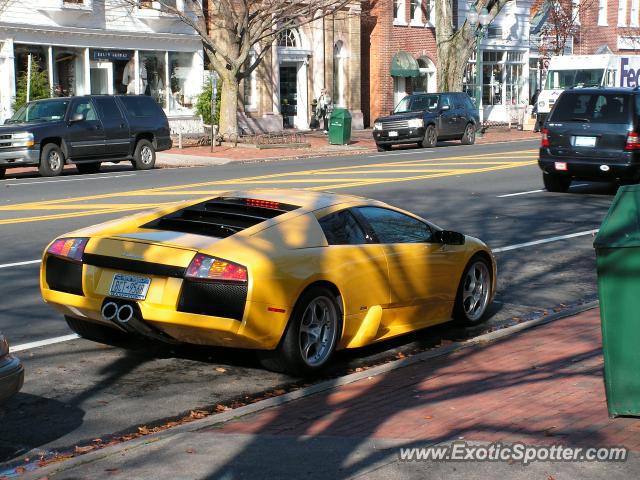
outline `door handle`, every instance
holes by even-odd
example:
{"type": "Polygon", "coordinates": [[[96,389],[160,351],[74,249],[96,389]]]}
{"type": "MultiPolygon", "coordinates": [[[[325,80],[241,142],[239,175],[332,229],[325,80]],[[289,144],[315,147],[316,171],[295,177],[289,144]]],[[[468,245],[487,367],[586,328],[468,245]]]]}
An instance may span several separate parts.
{"type": "Polygon", "coordinates": [[[95,125],[94,128],[96,130],[100,130],[103,128],[99,125],[95,125]]]}

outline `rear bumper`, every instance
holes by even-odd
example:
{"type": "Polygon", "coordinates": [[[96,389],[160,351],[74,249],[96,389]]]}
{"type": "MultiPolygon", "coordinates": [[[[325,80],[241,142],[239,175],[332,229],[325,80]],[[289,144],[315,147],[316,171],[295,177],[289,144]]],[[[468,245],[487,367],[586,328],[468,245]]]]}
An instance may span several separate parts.
{"type": "Polygon", "coordinates": [[[397,132],[397,136],[389,136],[390,131],[384,130],[373,130],[373,137],[376,143],[380,145],[388,145],[401,144],[416,143],[420,142],[424,139],[425,131],[424,126],[419,128],[409,128],[393,130],[397,132]]]}
{"type": "Polygon", "coordinates": [[[547,149],[541,149],[538,162],[540,169],[546,173],[563,176],[566,176],[577,179],[600,181],[623,180],[633,181],[637,180],[640,170],[640,163],[636,157],[635,153],[629,152],[618,158],[600,158],[578,159],[570,157],[564,157],[554,156],[548,153],[547,149]],[[563,162],[567,164],[567,170],[560,170],[556,169],[556,162],[563,162]]]}
{"type": "Polygon", "coordinates": [[[39,165],[40,157],[40,149],[33,149],[24,148],[8,151],[0,151],[0,167],[5,168],[39,165]]]}
{"type": "MultiPolygon", "coordinates": [[[[176,298],[174,302],[153,303],[148,300],[137,302],[143,321],[177,341],[194,344],[268,350],[276,348],[287,324],[289,308],[286,308],[287,315],[270,311],[268,305],[256,302],[247,301],[245,305],[245,315],[242,321],[227,318],[183,312],[176,310],[176,298]]],[[[101,313],[102,304],[104,300],[104,296],[82,296],[41,287],[41,292],[44,300],[64,315],[113,327],[113,323],[102,318],[101,313]]]]}
{"type": "Polygon", "coordinates": [[[24,380],[24,369],[19,359],[11,355],[9,355],[0,359],[0,402],[4,401],[18,392],[22,388],[24,380]]]}
{"type": "Polygon", "coordinates": [[[172,141],[170,137],[156,137],[155,146],[156,151],[162,151],[167,150],[172,148],[172,141]]]}

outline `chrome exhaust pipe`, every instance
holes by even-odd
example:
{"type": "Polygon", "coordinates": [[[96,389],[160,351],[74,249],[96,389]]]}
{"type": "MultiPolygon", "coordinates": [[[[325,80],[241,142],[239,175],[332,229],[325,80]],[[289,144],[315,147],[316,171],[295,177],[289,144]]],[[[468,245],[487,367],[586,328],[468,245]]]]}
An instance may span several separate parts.
{"type": "Polygon", "coordinates": [[[112,302],[109,302],[105,303],[101,311],[101,312],[103,319],[109,321],[113,320],[116,316],[118,312],[118,306],[116,303],[112,302]]]}
{"type": "Polygon", "coordinates": [[[123,324],[127,323],[132,319],[134,315],[134,311],[131,305],[127,304],[123,304],[117,311],[117,321],[123,324]]]}

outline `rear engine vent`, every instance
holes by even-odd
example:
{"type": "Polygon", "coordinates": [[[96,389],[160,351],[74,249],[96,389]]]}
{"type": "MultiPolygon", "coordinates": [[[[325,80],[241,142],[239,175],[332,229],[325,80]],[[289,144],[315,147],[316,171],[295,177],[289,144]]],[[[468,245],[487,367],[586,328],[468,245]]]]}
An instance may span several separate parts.
{"type": "Polygon", "coordinates": [[[84,295],[82,288],[82,263],[70,261],[56,256],[51,255],[47,257],[46,266],[46,282],[50,289],[77,295],[84,295]]]}
{"type": "Polygon", "coordinates": [[[144,225],[141,227],[162,230],[166,230],[210,236],[218,238],[225,238],[243,230],[298,208],[297,206],[268,201],[253,199],[225,197],[219,197],[169,214],[144,225]]]}
{"type": "Polygon", "coordinates": [[[242,284],[227,282],[213,282],[185,280],[183,284],[182,290],[178,305],[178,311],[204,315],[235,319],[241,321],[243,316],[247,294],[247,283],[242,284]]]}

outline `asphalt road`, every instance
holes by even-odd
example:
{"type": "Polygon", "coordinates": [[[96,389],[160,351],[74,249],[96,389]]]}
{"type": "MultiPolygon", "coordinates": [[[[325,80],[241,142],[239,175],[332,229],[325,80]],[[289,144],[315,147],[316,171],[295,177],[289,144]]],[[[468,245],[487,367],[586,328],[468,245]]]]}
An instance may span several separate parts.
{"type": "MultiPolygon", "coordinates": [[[[0,327],[15,347],[70,334],[64,320],[41,301],[38,286],[38,257],[51,238],[79,228],[171,202],[200,197],[227,190],[260,187],[308,188],[350,193],[374,198],[411,210],[445,228],[477,236],[498,251],[498,293],[489,322],[470,332],[444,325],[375,346],[339,354],[330,375],[339,375],[349,369],[380,362],[400,354],[501,327],[546,310],[597,299],[592,230],[599,228],[616,190],[609,185],[581,182],[564,195],[544,192],[536,158],[537,142],[529,141],[464,147],[452,142],[430,150],[415,149],[356,156],[136,172],[117,166],[102,174],[81,176],[72,173],[52,180],[26,174],[0,181],[0,283],[4,289],[0,306],[0,327]]],[[[138,426],[158,424],[193,410],[250,398],[262,392],[289,387],[300,380],[261,370],[252,352],[188,347],[173,349],[135,343],[118,349],[79,339],[20,351],[27,372],[24,390],[0,409],[0,464],[34,449],[45,453],[123,432],[135,431],[138,426]]]]}

